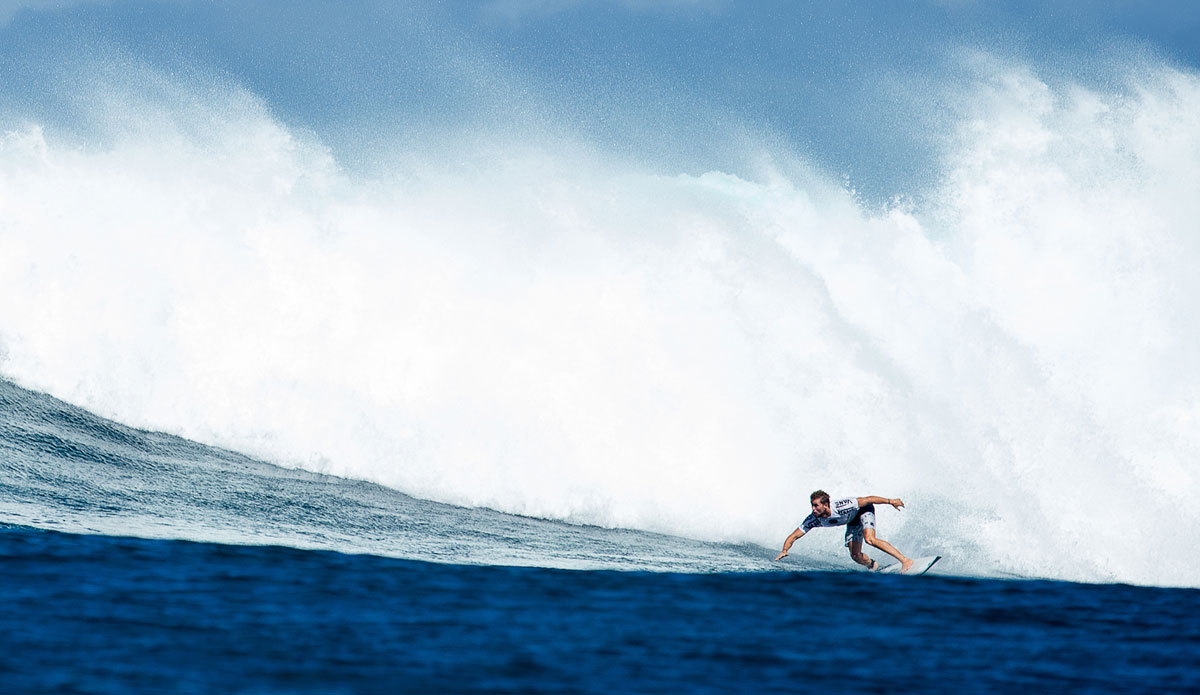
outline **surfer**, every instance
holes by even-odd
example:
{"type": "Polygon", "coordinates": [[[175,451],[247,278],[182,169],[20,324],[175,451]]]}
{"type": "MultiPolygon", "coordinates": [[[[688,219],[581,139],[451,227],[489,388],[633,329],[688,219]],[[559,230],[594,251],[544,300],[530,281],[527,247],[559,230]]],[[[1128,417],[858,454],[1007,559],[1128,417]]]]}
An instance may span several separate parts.
{"type": "Polygon", "coordinates": [[[851,556],[855,561],[873,571],[878,569],[878,563],[861,552],[863,541],[891,555],[901,563],[901,573],[907,572],[912,566],[914,561],[904,555],[888,542],[877,537],[875,531],[875,504],[888,504],[899,510],[905,506],[900,498],[886,498],[874,496],[844,498],[836,500],[831,505],[829,495],[820,489],[810,495],[812,511],[797,529],[788,536],[784,543],[782,551],[774,560],[778,561],[787,556],[789,550],[795,541],[813,528],[846,525],[845,540],[851,556]]]}

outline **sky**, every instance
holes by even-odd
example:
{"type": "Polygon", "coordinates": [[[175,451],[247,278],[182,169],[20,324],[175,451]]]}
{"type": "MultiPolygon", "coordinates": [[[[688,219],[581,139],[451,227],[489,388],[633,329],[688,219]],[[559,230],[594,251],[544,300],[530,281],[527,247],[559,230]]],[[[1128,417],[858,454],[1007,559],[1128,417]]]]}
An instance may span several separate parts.
{"type": "Polygon", "coordinates": [[[573,139],[683,172],[747,169],[747,152],[762,149],[795,153],[875,199],[912,194],[931,179],[939,152],[937,137],[954,114],[955,95],[978,70],[979,56],[1028,65],[1042,78],[1109,83],[1146,56],[1189,68],[1200,64],[1200,5],[1184,2],[1062,2],[945,0],[828,2],[692,0],[496,0],[480,3],[120,1],[19,0],[0,3],[0,113],[82,130],[71,102],[83,83],[114,79],[133,62],[173,79],[236,85],[263,100],[284,123],[316,133],[349,169],[388,167],[391,153],[418,148],[441,133],[479,133],[529,140],[573,139]]]}

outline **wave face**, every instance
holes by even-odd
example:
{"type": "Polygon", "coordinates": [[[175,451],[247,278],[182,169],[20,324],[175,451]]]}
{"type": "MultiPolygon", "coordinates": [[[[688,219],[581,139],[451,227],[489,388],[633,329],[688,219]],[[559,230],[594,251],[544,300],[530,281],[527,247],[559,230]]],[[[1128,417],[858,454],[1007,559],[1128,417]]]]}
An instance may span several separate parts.
{"type": "MultiPolygon", "coordinates": [[[[106,420],[52,398],[0,380],[0,490],[0,528],[14,525],[74,533],[199,541],[241,545],[280,545],[308,549],[379,555],[440,563],[702,573],[795,569],[776,565],[756,546],[701,542],[632,530],[606,529],[510,515],[486,509],[467,509],[418,499],[373,483],[283,468],[166,434],[138,430],[106,420]]],[[[805,560],[804,569],[839,570],[845,566],[818,557],[805,560]]]]}
{"type": "MultiPolygon", "coordinates": [[[[288,467],[377,483],[419,498],[545,519],[774,547],[800,521],[811,489],[905,497],[907,513],[881,512],[881,534],[912,555],[941,551],[976,572],[1200,587],[1192,562],[1200,541],[1173,531],[1199,523],[1200,397],[1200,242],[1194,223],[1200,216],[1200,74],[1139,51],[1116,52],[1071,74],[1041,58],[963,47],[841,93],[850,105],[799,118],[809,130],[789,133],[773,115],[788,76],[757,74],[761,101],[737,113],[704,90],[723,73],[704,65],[654,71],[637,36],[620,41],[634,57],[593,65],[600,94],[626,98],[599,103],[574,54],[557,73],[552,60],[488,49],[521,44],[520,21],[567,28],[595,9],[541,8],[534,19],[496,2],[472,30],[431,10],[386,19],[406,32],[397,53],[381,56],[325,38],[295,49],[311,62],[284,74],[283,47],[263,57],[238,36],[198,49],[212,28],[192,14],[162,24],[194,41],[174,51],[132,29],[84,50],[68,40],[82,27],[126,26],[125,5],[97,7],[11,17],[0,141],[0,375],[134,427],[163,431],[288,467]],[[838,126],[880,144],[880,173],[843,175],[871,160],[836,142],[838,126]],[[301,77],[332,55],[351,62],[323,93],[301,77]],[[376,98],[369,67],[408,91],[376,98]],[[870,94],[884,114],[837,121],[870,94]],[[648,78],[623,92],[620,78],[648,78]],[[680,80],[701,76],[694,93],[680,80]]],[[[699,24],[739,20],[681,4],[699,24]]],[[[753,54],[734,52],[724,70],[751,69],[753,54]]],[[[310,9],[290,31],[305,36],[318,19],[310,9]]],[[[832,535],[802,542],[840,554],[832,535]]],[[[634,5],[615,14],[645,20],[634,5]]]]}

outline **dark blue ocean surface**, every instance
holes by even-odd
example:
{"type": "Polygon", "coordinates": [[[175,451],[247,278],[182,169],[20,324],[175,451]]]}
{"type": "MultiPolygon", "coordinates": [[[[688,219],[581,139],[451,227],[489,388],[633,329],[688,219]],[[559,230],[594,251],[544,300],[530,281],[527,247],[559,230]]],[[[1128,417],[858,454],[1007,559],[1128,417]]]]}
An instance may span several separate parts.
{"type": "Polygon", "coordinates": [[[1080,692],[1196,692],[1200,687],[1200,590],[926,576],[918,578],[846,573],[659,573],[452,565],[311,550],[71,534],[9,526],[0,531],[0,565],[5,591],[0,604],[0,676],[6,693],[168,693],[579,692],[583,693],[788,692],[833,686],[848,692],[996,692],[1032,687],[1080,692]]]}

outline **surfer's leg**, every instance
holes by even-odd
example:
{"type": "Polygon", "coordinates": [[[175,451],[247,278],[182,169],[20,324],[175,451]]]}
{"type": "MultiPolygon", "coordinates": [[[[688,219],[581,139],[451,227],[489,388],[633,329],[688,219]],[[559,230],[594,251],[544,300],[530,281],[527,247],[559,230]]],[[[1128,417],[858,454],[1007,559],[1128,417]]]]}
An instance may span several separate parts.
{"type": "Polygon", "coordinates": [[[862,550],[863,537],[861,527],[848,526],[846,533],[846,545],[852,558],[857,563],[871,569],[873,562],[862,550]]]}
{"type": "Polygon", "coordinates": [[[902,564],[901,573],[907,572],[913,564],[913,560],[905,556],[897,549],[885,540],[880,539],[876,536],[874,528],[864,528],[864,535],[866,543],[887,553],[898,560],[902,564]]]}
{"type": "Polygon", "coordinates": [[[870,568],[872,563],[871,559],[862,552],[862,540],[852,542],[848,547],[850,555],[855,562],[868,568],[870,568]]]}

